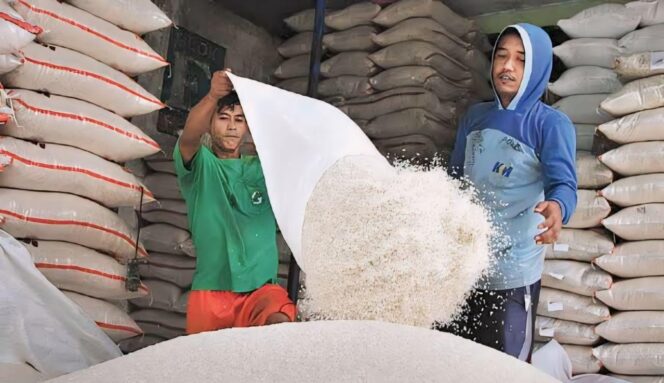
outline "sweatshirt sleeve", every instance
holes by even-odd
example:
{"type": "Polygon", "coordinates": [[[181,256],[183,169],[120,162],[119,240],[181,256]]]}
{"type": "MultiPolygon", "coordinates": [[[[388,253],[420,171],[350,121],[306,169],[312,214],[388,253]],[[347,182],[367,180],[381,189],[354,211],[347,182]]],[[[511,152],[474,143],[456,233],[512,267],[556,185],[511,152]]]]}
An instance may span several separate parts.
{"type": "Polygon", "coordinates": [[[577,202],[577,179],[575,158],[576,138],[574,126],[567,116],[561,113],[554,113],[546,121],[542,131],[542,141],[540,155],[540,160],[542,165],[545,196],[546,200],[558,202],[562,210],[563,224],[567,223],[575,210],[577,202]]]}
{"type": "Polygon", "coordinates": [[[464,169],[466,145],[466,141],[468,126],[467,119],[468,121],[468,113],[461,118],[457,131],[454,147],[451,156],[450,163],[448,169],[448,173],[452,178],[461,179],[464,175],[464,169]]]}

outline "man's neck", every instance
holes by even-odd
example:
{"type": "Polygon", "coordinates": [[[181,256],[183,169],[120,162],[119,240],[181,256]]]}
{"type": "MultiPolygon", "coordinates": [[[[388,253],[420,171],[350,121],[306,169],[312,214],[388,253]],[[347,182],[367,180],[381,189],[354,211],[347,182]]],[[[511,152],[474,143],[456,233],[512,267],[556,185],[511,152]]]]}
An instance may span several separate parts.
{"type": "Polygon", "coordinates": [[[512,101],[514,99],[514,95],[499,95],[499,99],[503,108],[506,109],[507,109],[509,105],[512,101]]]}
{"type": "Polygon", "coordinates": [[[232,151],[225,150],[216,146],[213,146],[213,151],[216,156],[220,159],[235,159],[240,158],[240,149],[239,147],[232,151]]]}

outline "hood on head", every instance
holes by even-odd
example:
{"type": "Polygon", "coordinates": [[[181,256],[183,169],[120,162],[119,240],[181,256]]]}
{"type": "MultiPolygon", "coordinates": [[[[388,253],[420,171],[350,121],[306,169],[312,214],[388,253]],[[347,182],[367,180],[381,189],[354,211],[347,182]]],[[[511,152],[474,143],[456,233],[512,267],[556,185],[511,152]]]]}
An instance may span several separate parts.
{"type": "Polygon", "coordinates": [[[520,23],[504,28],[495,43],[491,59],[491,81],[495,96],[499,109],[516,110],[528,110],[539,101],[547,88],[551,73],[553,64],[553,54],[552,43],[547,33],[541,28],[537,26],[525,23],[520,23]],[[496,50],[499,42],[504,32],[510,28],[515,29],[519,34],[524,45],[525,57],[525,62],[523,78],[518,92],[507,108],[503,108],[493,83],[493,64],[496,50]]]}

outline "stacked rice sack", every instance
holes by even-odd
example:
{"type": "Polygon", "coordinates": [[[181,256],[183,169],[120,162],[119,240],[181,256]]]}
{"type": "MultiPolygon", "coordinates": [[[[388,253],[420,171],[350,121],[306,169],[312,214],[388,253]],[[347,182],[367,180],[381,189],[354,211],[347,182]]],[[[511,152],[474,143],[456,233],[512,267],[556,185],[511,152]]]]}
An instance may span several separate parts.
{"type": "MultiPolygon", "coordinates": [[[[432,159],[436,153],[448,153],[452,148],[456,132],[457,119],[471,102],[493,97],[487,81],[489,62],[482,50],[487,48],[486,37],[479,33],[474,23],[455,14],[439,0],[400,0],[384,8],[372,3],[360,3],[326,15],[326,26],[333,31],[324,36],[323,43],[328,55],[321,65],[322,80],[318,90],[321,97],[337,106],[357,123],[374,142],[379,150],[391,158],[409,158],[432,159]]],[[[300,33],[280,46],[280,54],[288,56],[295,41],[300,43],[300,78],[277,84],[286,89],[301,93],[306,91],[310,45],[313,34],[308,32],[306,39],[300,33]],[[291,87],[291,81],[298,81],[298,87],[291,87]]],[[[274,75],[278,77],[285,72],[285,68],[294,58],[284,62],[274,75]]],[[[301,13],[285,21],[294,29],[294,18],[306,16],[301,13]]],[[[310,20],[307,25],[313,28],[313,18],[309,10],[310,20]]]]}
{"type": "MultiPolygon", "coordinates": [[[[0,129],[0,227],[17,238],[23,239],[39,270],[78,305],[116,342],[142,334],[141,328],[125,312],[126,300],[148,295],[148,285],[141,283],[135,292],[126,289],[127,261],[147,258],[147,251],[137,239],[137,233],[122,220],[116,211],[123,207],[137,208],[154,200],[154,194],[135,176],[122,167],[123,163],[159,152],[159,145],[125,118],[152,112],[163,108],[164,104],[129,77],[163,67],[168,64],[136,34],[169,26],[172,22],[149,0],[107,2],[72,0],[71,4],[54,0],[1,0],[0,13],[11,15],[14,25],[23,28],[23,43],[14,45],[10,56],[0,56],[0,63],[7,57],[16,65],[1,76],[15,116],[0,129]]],[[[0,30],[7,27],[4,15],[0,30]]]]}

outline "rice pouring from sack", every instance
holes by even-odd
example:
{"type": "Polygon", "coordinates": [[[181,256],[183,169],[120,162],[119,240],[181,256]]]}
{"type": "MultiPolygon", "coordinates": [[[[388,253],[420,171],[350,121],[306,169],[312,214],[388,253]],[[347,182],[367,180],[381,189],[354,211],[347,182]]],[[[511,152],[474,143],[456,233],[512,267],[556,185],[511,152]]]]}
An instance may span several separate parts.
{"type": "Polygon", "coordinates": [[[425,172],[409,166],[391,167],[371,157],[351,156],[341,159],[323,174],[308,202],[303,227],[301,266],[306,275],[304,297],[298,305],[304,317],[310,319],[357,320],[378,320],[430,328],[434,322],[448,323],[458,312],[468,293],[487,271],[491,262],[491,238],[493,231],[487,210],[475,202],[473,190],[461,188],[461,183],[450,178],[441,166],[425,172]]]}

